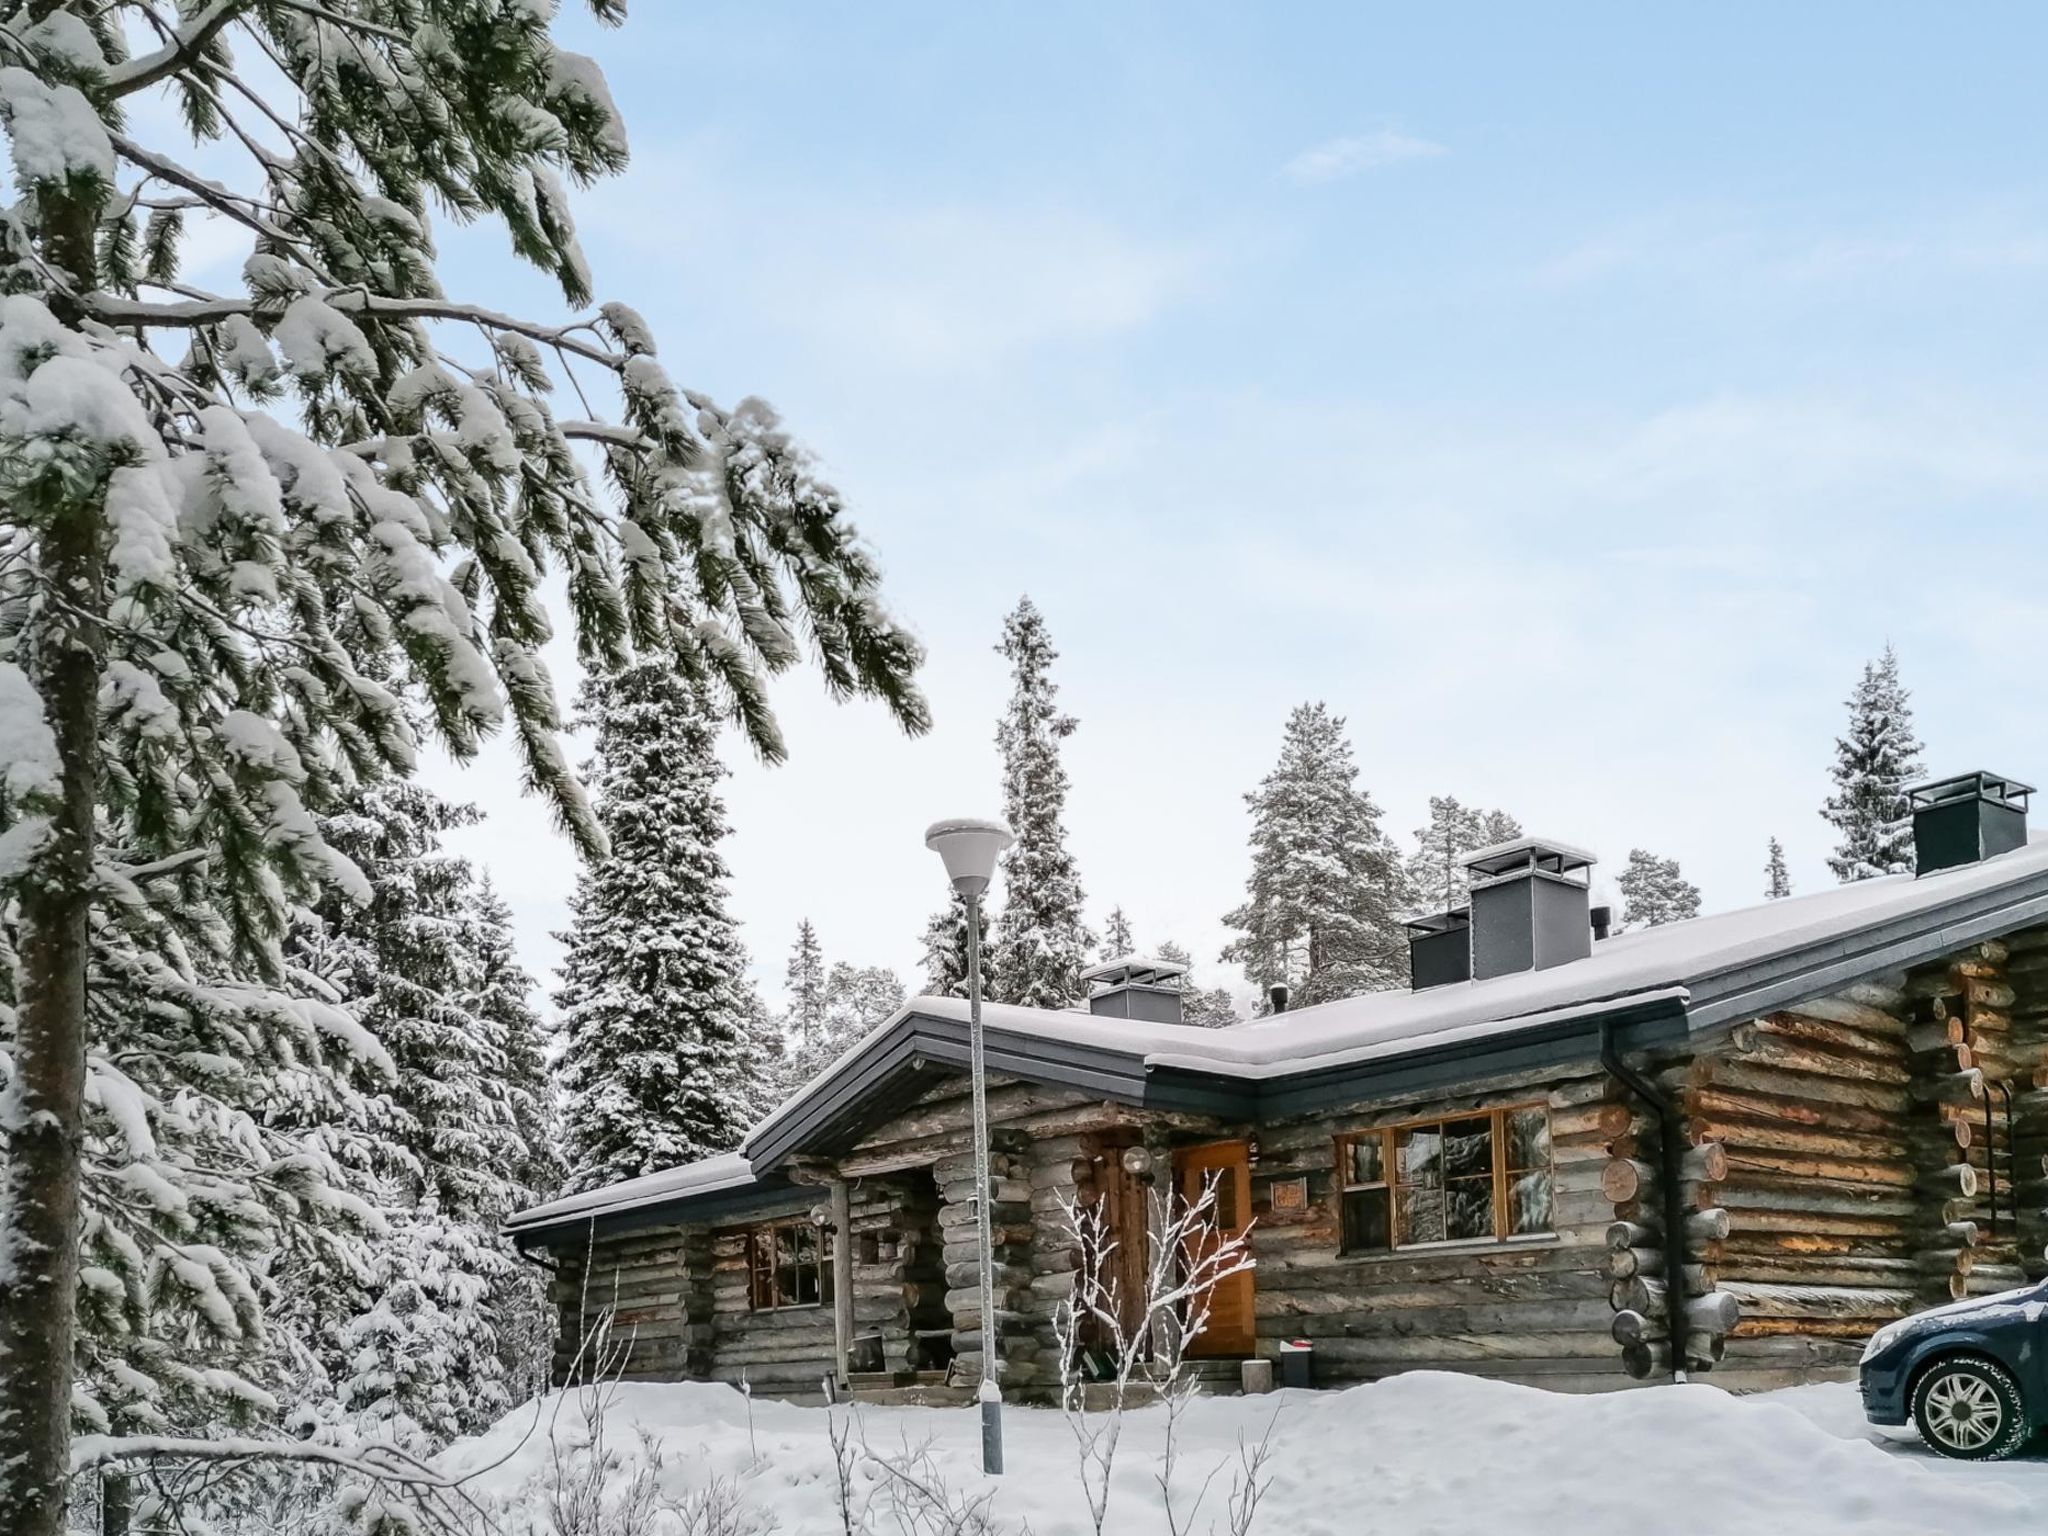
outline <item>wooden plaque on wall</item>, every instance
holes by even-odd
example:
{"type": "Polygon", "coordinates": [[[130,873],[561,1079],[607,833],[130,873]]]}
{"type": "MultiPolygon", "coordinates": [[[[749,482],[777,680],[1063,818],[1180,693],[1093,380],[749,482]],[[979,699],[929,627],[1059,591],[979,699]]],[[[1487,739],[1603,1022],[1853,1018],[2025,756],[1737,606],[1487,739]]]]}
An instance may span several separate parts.
{"type": "Polygon", "coordinates": [[[1269,1207],[1274,1216],[1305,1213],[1308,1206],[1308,1181],[1305,1175],[1291,1178],[1273,1180],[1269,1186],[1269,1207]]]}

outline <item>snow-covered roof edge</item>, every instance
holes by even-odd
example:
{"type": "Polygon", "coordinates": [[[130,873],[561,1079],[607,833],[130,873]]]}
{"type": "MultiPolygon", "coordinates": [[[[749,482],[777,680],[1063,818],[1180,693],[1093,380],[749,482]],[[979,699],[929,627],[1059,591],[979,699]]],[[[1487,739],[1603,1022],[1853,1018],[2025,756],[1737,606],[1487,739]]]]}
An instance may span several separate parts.
{"type": "MultiPolygon", "coordinates": [[[[1890,877],[1681,922],[1601,941],[1590,957],[1552,968],[1431,989],[1365,994],[1222,1030],[1101,1017],[1084,1012],[984,1004],[991,1069],[1036,1080],[1074,1082],[1131,1102],[1154,1103],[1162,1074],[1241,1084],[1251,1098],[1311,1074],[1356,1073],[1367,1096],[1373,1074],[1394,1073],[1410,1057],[1487,1051],[1511,1040],[1634,1009],[1685,1013],[1702,1024],[1835,988],[1856,974],[1873,974],[2048,918],[2048,838],[2019,850],[1922,878],[1890,877]]],[[[635,1180],[525,1212],[508,1224],[515,1232],[742,1189],[853,1105],[884,1070],[910,1063],[964,1064],[969,1008],[963,999],[919,997],[871,1030],[827,1069],[755,1126],[740,1153],[635,1180]]]]}

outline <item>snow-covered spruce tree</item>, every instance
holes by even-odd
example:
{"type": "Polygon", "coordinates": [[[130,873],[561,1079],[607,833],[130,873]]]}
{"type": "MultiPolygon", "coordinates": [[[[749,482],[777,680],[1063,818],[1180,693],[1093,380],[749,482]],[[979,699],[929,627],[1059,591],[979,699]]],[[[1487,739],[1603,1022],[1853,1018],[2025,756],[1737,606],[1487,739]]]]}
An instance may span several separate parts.
{"type": "Polygon", "coordinates": [[[1191,955],[1183,945],[1167,940],[1157,947],[1157,957],[1190,968],[1183,980],[1182,1022],[1206,1028],[1224,1027],[1241,1022],[1235,1001],[1226,988],[1201,989],[1193,979],[1191,955]]]}
{"type": "Polygon", "coordinates": [[[1766,868],[1766,898],[1770,900],[1782,899],[1793,893],[1783,847],[1774,835],[1769,840],[1766,868]]]}
{"type": "Polygon", "coordinates": [[[1241,963],[1254,986],[1291,985],[1297,1006],[1402,984],[1407,974],[1406,943],[1400,919],[1409,902],[1401,856],[1380,827],[1381,811],[1356,783],[1357,769],[1343,721],[1320,702],[1298,706],[1287,720],[1279,763],[1245,799],[1252,812],[1252,865],[1245,902],[1223,918],[1242,935],[1227,946],[1221,958],[1241,963]]]}
{"type": "MultiPolygon", "coordinates": [[[[61,1527],[80,1286],[133,1312],[205,1311],[214,1336],[261,1337],[261,1259],[203,1236],[289,1197],[302,1224],[338,1208],[316,1146],[287,1152],[233,1128],[261,1124],[270,1067],[288,1058],[302,1093],[335,1043],[373,1050],[282,958],[290,904],[358,877],[325,846],[310,813],[413,761],[414,738],[386,676],[419,688],[436,732],[458,758],[501,725],[516,733],[531,779],[590,850],[603,842],[557,746],[556,702],[537,653],[550,628],[536,594],[548,567],[561,570],[584,659],[615,664],[636,644],[665,645],[770,757],[781,752],[764,679],[801,659],[805,634],[834,692],[881,696],[910,729],[927,723],[913,680],[919,651],[877,604],[878,575],[829,490],[758,402],[728,412],[667,382],[646,326],[623,305],[544,322],[484,310],[446,292],[437,278],[428,209],[501,221],[517,256],[553,274],[573,307],[591,296],[563,188],[622,166],[625,138],[594,63],[554,48],[549,7],[480,0],[363,0],[345,7],[209,0],[174,22],[143,0],[39,0],[0,16],[0,110],[14,162],[0,238],[0,697],[35,695],[45,730],[9,733],[1,870],[15,904],[0,1214],[0,1496],[18,1536],[53,1536],[61,1527]],[[88,972],[108,967],[182,1016],[146,1046],[159,1088],[125,1098],[104,1052],[109,998],[88,972]],[[207,286],[178,275],[186,237],[202,224],[252,242],[239,282],[207,286]],[[202,175],[176,132],[149,139],[128,98],[168,90],[190,135],[213,141],[202,175]],[[79,1265],[79,1248],[120,1231],[133,1248],[124,1271],[79,1265]],[[207,1215],[187,1229],[142,1219],[203,1187],[207,1215]],[[164,1187],[139,1200],[127,1164],[149,1165],[152,1141],[164,1187]],[[603,456],[610,498],[584,474],[578,443],[603,456]],[[575,411],[556,415],[555,380],[575,378],[575,411]],[[208,1097],[222,1114],[196,1127],[174,1125],[208,1097]],[[183,1035],[211,1032],[234,1048],[188,1051],[183,1035]],[[343,595],[359,624],[337,629],[328,603],[343,595]]],[[[159,1384],[219,1360],[210,1340],[148,1319],[159,1384]]]]}
{"type": "Polygon", "coordinates": [[[1472,852],[1520,837],[1521,824],[1504,812],[1467,807],[1452,796],[1430,796],[1428,826],[1415,830],[1416,847],[1406,863],[1412,901],[1417,912],[1438,913],[1463,904],[1469,895],[1469,879],[1461,860],[1472,852]]]}
{"type": "Polygon", "coordinates": [[[1001,1002],[1051,1008],[1064,1007],[1083,996],[1079,974],[1088,963],[1092,940],[1081,915],[1083,895],[1074,859],[1067,847],[1063,816],[1069,780],[1059,756],[1059,743],[1076,729],[1076,720],[1059,712],[1050,667],[1057,658],[1041,611],[1025,596],[1006,619],[998,652],[1012,663],[1013,692],[996,734],[1003,760],[1005,813],[1016,840],[1002,857],[1004,903],[988,958],[987,996],[1001,1002]]]}
{"type": "MultiPolygon", "coordinates": [[[[923,989],[926,996],[967,996],[968,957],[967,946],[968,923],[965,899],[956,893],[951,897],[948,905],[933,914],[927,922],[922,939],[924,972],[923,989]]],[[[986,968],[990,947],[990,925],[987,903],[978,908],[985,986],[987,981],[986,968]]]]}
{"type": "Polygon", "coordinates": [[[340,811],[318,818],[327,843],[370,875],[371,896],[365,904],[325,896],[315,910],[320,923],[296,949],[383,1047],[397,1069],[387,1096],[367,1097],[376,1118],[359,1130],[379,1155],[365,1175],[388,1211],[394,1234],[362,1276],[317,1269],[290,1277],[288,1310],[305,1340],[323,1359],[358,1427],[435,1447],[487,1425],[510,1405],[495,1301],[518,1290],[520,1263],[497,1233],[503,1218],[539,1196],[520,1176],[533,1160],[527,1137],[538,1112],[526,1085],[516,1083],[500,1022],[476,1011],[486,990],[486,959],[472,866],[442,848],[441,835],[476,815],[408,781],[384,781],[357,790],[340,811]]]}
{"type": "Polygon", "coordinates": [[[1878,661],[1867,663],[1847,706],[1850,716],[1846,735],[1837,739],[1835,761],[1830,770],[1836,791],[1827,799],[1822,816],[1837,829],[1840,839],[1828,862],[1840,883],[1912,871],[1914,863],[1912,826],[1905,788],[1921,775],[1920,744],[1914,730],[1908,692],[1902,685],[1896,651],[1888,643],[1878,661]]]}
{"type": "Polygon", "coordinates": [[[1113,908],[1106,921],[1104,934],[1100,946],[1100,959],[1106,962],[1134,953],[1135,942],[1131,923],[1123,908],[1119,905],[1113,908]]]}
{"type": "Polygon", "coordinates": [[[610,852],[588,862],[578,881],[556,999],[561,1050],[556,1072],[562,1095],[569,1191],[583,1190],[727,1151],[736,1145],[758,1110],[760,1064],[746,954],[726,905],[725,810],[716,788],[725,771],[716,756],[717,725],[689,680],[659,657],[588,677],[578,710],[595,730],[595,755],[588,771],[610,852]]]}
{"type": "Polygon", "coordinates": [[[1678,861],[1633,848],[1624,869],[1616,878],[1616,886],[1622,897],[1620,927],[1624,930],[1652,927],[1699,915],[1702,898],[1699,889],[1683,877],[1678,861]]]}
{"type": "Polygon", "coordinates": [[[799,1050],[811,1046],[818,1038],[824,1022],[825,1008],[826,968],[822,948],[813,925],[806,917],[801,922],[785,971],[785,982],[788,999],[785,1032],[799,1050]]]}

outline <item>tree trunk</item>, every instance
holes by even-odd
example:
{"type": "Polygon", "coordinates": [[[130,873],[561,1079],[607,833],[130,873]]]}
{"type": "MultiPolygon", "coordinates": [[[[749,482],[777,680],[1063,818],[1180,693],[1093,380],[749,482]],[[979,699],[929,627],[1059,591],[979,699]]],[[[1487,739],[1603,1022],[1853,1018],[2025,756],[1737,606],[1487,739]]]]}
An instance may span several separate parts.
{"type": "MultiPolygon", "coordinates": [[[[0,1510],[7,1510],[9,1536],[64,1536],[78,1267],[87,964],[94,845],[101,639],[97,616],[104,612],[104,517],[96,499],[42,508],[41,573],[48,594],[23,659],[40,694],[61,764],[61,803],[52,818],[50,841],[19,888],[21,1001],[16,1020],[13,1084],[0,1108],[0,1350],[0,1510]]],[[[52,197],[45,200],[47,249],[90,286],[94,205],[52,197]]]]}

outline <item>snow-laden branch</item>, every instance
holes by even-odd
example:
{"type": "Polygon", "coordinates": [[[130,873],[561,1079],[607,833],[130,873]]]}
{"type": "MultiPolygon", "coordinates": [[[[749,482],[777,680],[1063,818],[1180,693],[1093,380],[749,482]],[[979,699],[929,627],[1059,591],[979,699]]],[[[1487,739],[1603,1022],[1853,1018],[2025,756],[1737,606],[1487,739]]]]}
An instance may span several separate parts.
{"type": "Polygon", "coordinates": [[[380,1444],[351,1448],[306,1442],[242,1437],[193,1438],[165,1436],[95,1434],[73,1437],[70,1466],[74,1475],[101,1467],[138,1462],[167,1463],[271,1461],[321,1463],[378,1481],[436,1490],[455,1490],[462,1480],[447,1477],[398,1447],[380,1444]]]}
{"type": "MultiPolygon", "coordinates": [[[[393,319],[419,319],[455,321],[517,334],[617,370],[626,360],[622,354],[575,335],[587,325],[551,326],[530,322],[498,311],[441,299],[384,297],[356,288],[341,288],[317,296],[334,311],[393,319]]],[[[155,303],[95,292],[84,301],[89,314],[107,324],[189,328],[218,324],[235,316],[248,317],[255,311],[251,300],[223,298],[155,303]]]]}
{"type": "Polygon", "coordinates": [[[214,37],[256,0],[217,0],[174,31],[170,43],[151,53],[131,60],[107,72],[103,91],[111,98],[122,97],[166,79],[199,57],[214,37]]]}

